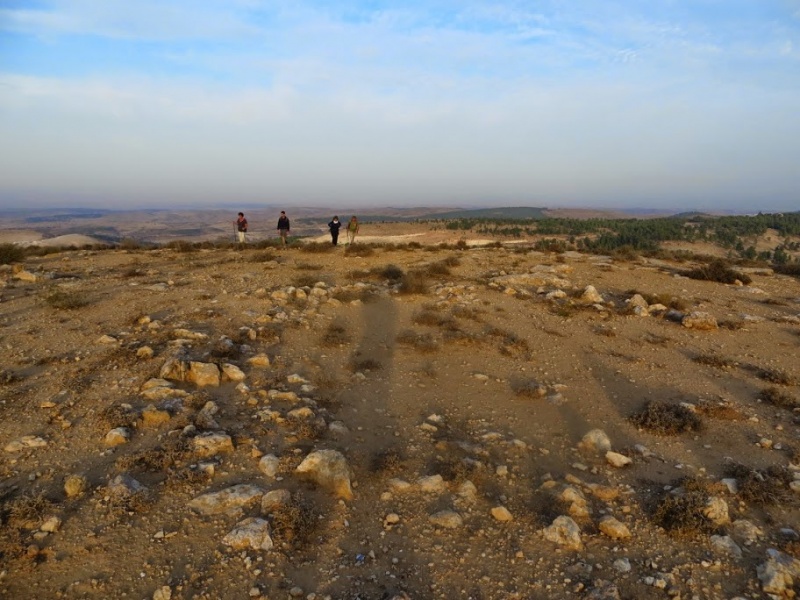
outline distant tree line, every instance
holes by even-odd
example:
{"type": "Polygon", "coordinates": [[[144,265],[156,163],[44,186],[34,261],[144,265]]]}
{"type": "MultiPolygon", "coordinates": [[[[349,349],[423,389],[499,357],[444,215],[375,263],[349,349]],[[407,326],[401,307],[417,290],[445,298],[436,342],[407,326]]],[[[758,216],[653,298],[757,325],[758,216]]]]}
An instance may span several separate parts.
{"type": "Polygon", "coordinates": [[[523,219],[503,218],[457,218],[431,221],[449,230],[518,238],[525,236],[569,236],[568,241],[553,239],[539,240],[536,244],[551,248],[561,247],[592,252],[607,253],[627,249],[642,252],[656,252],[664,241],[709,242],[730,250],[733,256],[749,260],[771,261],[776,264],[786,264],[793,261],[789,252],[800,251],[800,242],[786,239],[800,234],[800,212],[716,217],[698,214],[689,214],[649,219],[617,219],[595,218],[584,219],[562,218],[523,219]],[[773,250],[757,251],[755,245],[756,238],[765,234],[771,229],[784,241],[773,250]]]}

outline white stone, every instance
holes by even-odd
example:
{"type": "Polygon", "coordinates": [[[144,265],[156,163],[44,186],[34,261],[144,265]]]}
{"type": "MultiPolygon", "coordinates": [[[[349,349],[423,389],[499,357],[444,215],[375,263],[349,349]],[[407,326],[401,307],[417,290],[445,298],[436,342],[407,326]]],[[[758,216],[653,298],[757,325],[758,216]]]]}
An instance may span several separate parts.
{"type": "Polygon", "coordinates": [[[450,529],[454,529],[460,527],[463,523],[463,519],[457,512],[450,510],[442,510],[429,516],[428,521],[439,527],[450,529]]]}
{"type": "Polygon", "coordinates": [[[259,470],[267,476],[273,478],[279,473],[280,459],[276,456],[272,454],[269,454],[262,457],[259,462],[259,470]]]}
{"type": "Polygon", "coordinates": [[[572,550],[579,550],[583,548],[579,527],[573,519],[563,515],[556,518],[551,525],[547,527],[542,531],[545,539],[565,548],[572,550]]]}
{"type": "Polygon", "coordinates": [[[236,527],[223,538],[222,543],[236,550],[245,550],[249,549],[266,551],[272,549],[273,543],[269,522],[264,519],[251,517],[237,523],[236,527]]]}
{"type": "Polygon", "coordinates": [[[238,484],[217,492],[202,494],[188,503],[189,508],[201,514],[210,515],[239,512],[242,508],[255,503],[264,496],[264,489],[248,484],[238,484]]]}
{"type": "Polygon", "coordinates": [[[616,468],[622,468],[629,465],[633,462],[631,458],[616,452],[610,451],[605,454],[606,461],[612,466],[616,468]]]}
{"type": "Polygon", "coordinates": [[[336,496],[345,500],[350,500],[353,496],[350,478],[350,470],[346,458],[339,452],[335,450],[319,450],[308,455],[296,469],[296,473],[308,476],[319,485],[332,491],[336,496]]]}

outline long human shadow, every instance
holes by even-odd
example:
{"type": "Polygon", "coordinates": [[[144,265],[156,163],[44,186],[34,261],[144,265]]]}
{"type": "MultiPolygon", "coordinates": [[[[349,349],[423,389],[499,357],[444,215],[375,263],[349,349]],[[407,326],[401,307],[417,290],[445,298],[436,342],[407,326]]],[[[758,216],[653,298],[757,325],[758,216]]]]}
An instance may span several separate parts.
{"type": "MultiPolygon", "coordinates": [[[[357,472],[368,476],[372,475],[374,459],[385,452],[404,448],[404,440],[395,436],[397,419],[392,416],[394,360],[398,323],[398,308],[393,297],[382,296],[364,301],[360,309],[361,334],[351,356],[352,366],[357,373],[361,373],[340,396],[341,406],[339,416],[351,430],[350,447],[344,448],[348,459],[357,472]]],[[[389,557],[380,555],[373,561],[367,561],[355,571],[358,575],[347,583],[344,577],[325,591],[336,597],[343,597],[351,593],[355,583],[366,597],[390,597],[404,590],[401,581],[408,580],[417,589],[428,589],[431,580],[426,565],[415,558],[413,545],[405,535],[389,533],[385,541],[392,547],[392,556],[406,558],[397,565],[392,564],[389,557]]],[[[355,488],[355,498],[350,502],[352,514],[365,516],[373,522],[376,517],[376,507],[380,505],[380,495],[384,487],[371,485],[355,488]]],[[[349,556],[354,557],[365,554],[369,549],[362,545],[366,533],[359,529],[356,519],[337,544],[349,556]]]]}

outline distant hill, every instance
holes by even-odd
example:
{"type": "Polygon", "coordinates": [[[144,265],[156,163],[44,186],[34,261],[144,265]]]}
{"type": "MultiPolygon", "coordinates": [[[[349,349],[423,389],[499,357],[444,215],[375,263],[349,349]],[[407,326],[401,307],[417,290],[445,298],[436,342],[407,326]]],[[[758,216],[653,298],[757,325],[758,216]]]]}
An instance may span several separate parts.
{"type": "Polygon", "coordinates": [[[540,219],[546,218],[545,208],[537,207],[494,207],[496,208],[473,209],[466,209],[456,210],[440,213],[431,214],[428,218],[447,219],[540,219]]]}

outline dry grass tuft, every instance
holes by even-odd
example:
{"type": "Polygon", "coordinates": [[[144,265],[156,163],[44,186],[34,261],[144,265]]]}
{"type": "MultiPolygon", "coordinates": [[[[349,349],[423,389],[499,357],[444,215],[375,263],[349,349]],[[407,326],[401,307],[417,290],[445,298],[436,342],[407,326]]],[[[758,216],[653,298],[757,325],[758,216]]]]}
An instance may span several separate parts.
{"type": "Polygon", "coordinates": [[[792,386],[797,384],[796,379],[782,369],[762,368],[756,368],[756,376],[761,379],[776,384],[786,386],[792,386]]]}
{"type": "Polygon", "coordinates": [[[684,432],[695,431],[700,431],[703,427],[701,418],[689,409],[683,406],[659,401],[649,401],[642,412],[630,417],[631,422],[641,428],[662,435],[676,435],[684,432]]]}
{"type": "Polygon", "coordinates": [[[373,454],[370,460],[368,469],[372,473],[390,477],[398,475],[403,471],[405,457],[401,449],[394,448],[381,450],[373,454]]]}
{"type": "Polygon", "coordinates": [[[417,270],[406,273],[401,279],[398,289],[398,293],[405,295],[423,295],[428,293],[429,283],[427,276],[424,272],[423,272],[417,270]]]}
{"type": "Polygon", "coordinates": [[[128,471],[142,470],[149,472],[163,472],[181,465],[192,455],[186,438],[168,438],[164,444],[121,457],[115,462],[119,470],[128,471]]]}
{"type": "Polygon", "coordinates": [[[747,417],[741,411],[741,410],[732,403],[728,401],[711,402],[709,401],[701,401],[696,408],[702,415],[720,420],[737,421],[744,421],[747,417]]]}
{"type": "Polygon", "coordinates": [[[775,387],[771,387],[763,390],[759,395],[759,399],[771,405],[790,410],[794,410],[800,407],[800,402],[793,396],[775,387]]]}
{"type": "Polygon", "coordinates": [[[115,428],[122,427],[134,428],[137,424],[138,418],[138,414],[133,409],[117,404],[105,408],[96,416],[100,427],[104,427],[110,430],[115,428]]]}
{"type": "Polygon", "coordinates": [[[752,469],[742,464],[735,463],[727,466],[725,471],[727,476],[736,478],[738,487],[738,496],[751,504],[762,506],[776,504],[788,499],[788,487],[793,478],[791,471],[785,467],[776,465],[770,467],[765,470],[752,469]]]}
{"type": "Polygon", "coordinates": [[[273,536],[276,542],[294,545],[296,547],[310,542],[312,537],[318,526],[319,521],[317,512],[312,502],[299,493],[293,495],[292,502],[276,507],[270,515],[270,522],[273,536]]]}
{"type": "Polygon", "coordinates": [[[679,493],[666,493],[658,504],[652,518],[656,524],[672,534],[681,537],[688,537],[699,534],[708,534],[714,532],[717,527],[702,513],[709,498],[709,491],[706,483],[695,479],[685,479],[679,482],[681,490],[679,493]]]}
{"type": "Polygon", "coordinates": [[[329,324],[322,336],[322,344],[327,347],[335,347],[349,343],[351,340],[348,330],[344,322],[338,321],[334,321],[329,324]]]}
{"type": "Polygon", "coordinates": [[[735,366],[734,361],[714,354],[702,354],[691,359],[695,362],[702,365],[709,366],[720,369],[729,369],[735,366]]]}
{"type": "Polygon", "coordinates": [[[405,330],[397,336],[396,341],[401,344],[407,345],[412,347],[416,350],[423,353],[433,352],[438,349],[438,345],[434,337],[428,333],[418,333],[412,330],[405,330]]]}
{"type": "Polygon", "coordinates": [[[83,294],[77,291],[68,291],[61,289],[53,289],[45,294],[44,299],[47,304],[53,308],[61,310],[75,310],[88,305],[89,301],[83,294]]]}
{"type": "Polygon", "coordinates": [[[383,365],[377,360],[369,358],[363,359],[355,357],[350,361],[350,369],[355,372],[364,371],[377,371],[382,369],[383,365]]]}
{"type": "Polygon", "coordinates": [[[7,515],[8,525],[22,529],[34,529],[39,527],[47,511],[51,509],[52,503],[41,493],[34,495],[23,495],[7,503],[4,507],[4,511],[7,515]]]}
{"type": "Polygon", "coordinates": [[[685,276],[693,279],[711,281],[729,284],[734,284],[737,280],[745,284],[749,284],[753,281],[747,274],[734,270],[730,267],[726,261],[717,259],[708,264],[697,267],[686,272],[685,276]]]}
{"type": "Polygon", "coordinates": [[[331,243],[327,242],[307,242],[309,243],[300,244],[298,247],[301,252],[314,254],[327,253],[332,252],[335,248],[331,243]]]}

